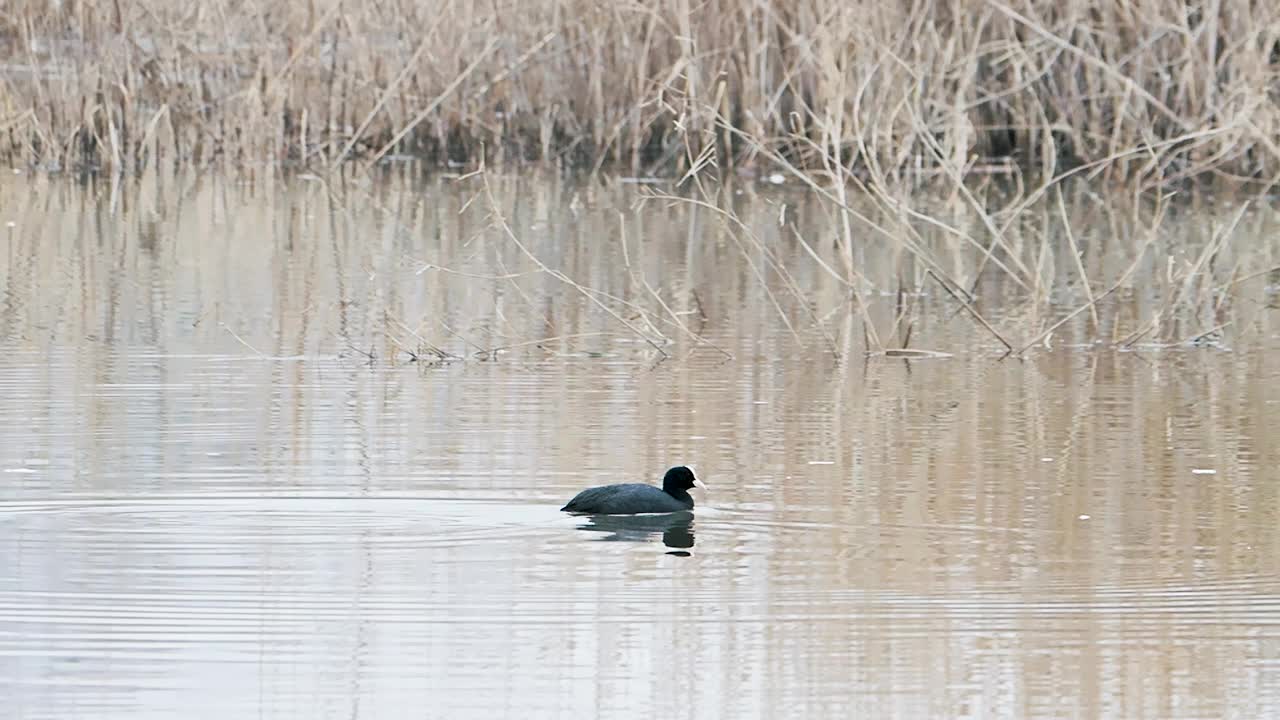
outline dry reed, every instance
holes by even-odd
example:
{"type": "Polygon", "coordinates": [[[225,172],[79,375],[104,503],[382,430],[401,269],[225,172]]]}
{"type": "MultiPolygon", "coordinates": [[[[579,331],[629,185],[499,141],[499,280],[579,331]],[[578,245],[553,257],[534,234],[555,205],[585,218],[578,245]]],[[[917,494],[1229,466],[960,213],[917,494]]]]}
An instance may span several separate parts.
{"type": "Polygon", "coordinates": [[[802,0],[798,2],[573,0],[479,3],[474,0],[256,3],[158,0],[105,4],[58,0],[10,0],[0,8],[0,150],[12,163],[128,169],[165,164],[284,162],[310,166],[411,154],[453,162],[537,159],[678,175],[717,157],[720,166],[752,167],[763,150],[809,172],[903,178],[924,171],[959,179],[989,165],[984,158],[1013,156],[1046,178],[1085,162],[1096,173],[1163,183],[1209,175],[1275,180],[1280,166],[1280,4],[1239,0],[1200,5],[1149,0],[1119,3],[1098,0],[899,0],[802,0]]]}

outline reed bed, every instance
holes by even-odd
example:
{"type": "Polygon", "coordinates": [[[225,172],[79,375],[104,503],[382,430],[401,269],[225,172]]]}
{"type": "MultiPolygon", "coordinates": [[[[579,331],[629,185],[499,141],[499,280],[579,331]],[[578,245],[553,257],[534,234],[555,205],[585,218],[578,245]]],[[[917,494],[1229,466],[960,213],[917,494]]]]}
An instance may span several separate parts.
{"type": "Polygon", "coordinates": [[[1191,178],[1226,177],[1271,183],[1280,175],[1280,4],[1242,0],[1195,4],[1162,0],[906,0],[884,3],[871,0],[656,0],[497,0],[248,3],[229,0],[94,2],[83,0],[10,0],[0,8],[0,152],[12,163],[51,168],[87,167],[126,170],[162,165],[279,162],[314,168],[412,155],[443,163],[539,161],[640,174],[681,174],[702,165],[772,172],[780,160],[803,172],[866,173],[889,179],[924,173],[957,179],[1004,166],[1007,159],[1050,177],[1081,165],[1125,179],[1170,183],[1191,178]]]}
{"type": "MultiPolygon", "coordinates": [[[[669,180],[639,187],[639,202],[664,204],[713,222],[767,301],[764,306],[799,341],[809,332],[835,353],[927,358],[949,348],[920,347],[920,298],[935,294],[1009,357],[1071,341],[1117,348],[1181,346],[1257,330],[1256,317],[1239,313],[1241,294],[1272,285],[1280,270],[1280,253],[1255,224],[1280,176],[1280,4],[1225,0],[1200,6],[1166,0],[978,0],[875,2],[868,0],[590,2],[583,0],[477,3],[470,0],[264,3],[155,0],[107,3],[12,0],[0,8],[0,152],[13,166],[159,174],[210,167],[303,168],[345,203],[377,186],[359,171],[411,160],[461,168],[455,181],[495,238],[563,293],[577,297],[660,358],[677,342],[729,355],[703,328],[708,317],[695,295],[678,299],[631,266],[624,224],[618,238],[635,295],[612,294],[542,258],[491,184],[508,166],[528,163],[669,180]],[[803,188],[819,224],[798,222],[795,201],[779,201],[776,228],[742,215],[735,197],[752,184],[740,175],[803,188]],[[879,253],[895,258],[891,277],[876,276],[867,263],[879,253]],[[1213,192],[1173,195],[1193,182],[1213,192]],[[1187,238],[1188,220],[1202,228],[1187,238]]],[[[393,313],[387,323],[397,351],[434,363],[459,356],[393,313]]],[[[565,335],[539,333],[469,349],[487,357],[565,335]]],[[[477,270],[473,282],[503,278],[524,291],[503,267],[477,270]]],[[[350,350],[372,361],[378,350],[354,344],[350,350]]]]}

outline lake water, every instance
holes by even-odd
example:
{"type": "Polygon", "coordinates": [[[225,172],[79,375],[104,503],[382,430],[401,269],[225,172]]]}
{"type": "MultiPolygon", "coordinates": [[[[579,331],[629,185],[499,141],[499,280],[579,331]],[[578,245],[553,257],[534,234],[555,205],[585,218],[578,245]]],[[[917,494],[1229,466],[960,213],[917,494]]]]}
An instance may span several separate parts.
{"type": "MultiPolygon", "coordinates": [[[[899,248],[866,238],[855,264],[876,290],[865,299],[887,345],[896,305],[911,304],[912,345],[952,356],[909,360],[863,356],[863,335],[829,240],[813,244],[836,273],[824,271],[777,220],[788,211],[818,240],[831,220],[797,190],[748,188],[733,202],[763,245],[739,244],[709,211],[652,200],[637,208],[638,185],[495,178],[492,200],[473,181],[405,175],[346,187],[307,178],[176,176],[120,183],[16,175],[0,183],[0,687],[4,718],[812,718],[1256,718],[1280,716],[1280,312],[1274,275],[1247,280],[1222,317],[1174,330],[1176,337],[1229,322],[1213,341],[1171,348],[1091,346],[1087,313],[1025,359],[999,359],[1004,349],[933,284],[900,296],[893,280],[920,272],[899,248]],[[580,488],[609,482],[654,481],[675,463],[691,463],[710,488],[690,517],[583,519],[557,511],[580,488]],[[495,205],[519,242],[496,228],[495,205]]],[[[1007,332],[1029,340],[1044,319],[998,277],[983,285],[984,310],[1007,332]]],[[[1274,218],[1250,213],[1234,256],[1244,273],[1278,257],[1274,218]]],[[[1134,292],[1104,303],[1103,322],[1139,324],[1156,301],[1134,292]]],[[[1117,250],[1094,236],[1091,271],[1117,250]]],[[[1047,316],[1075,306],[1065,284],[1047,316]]]]}

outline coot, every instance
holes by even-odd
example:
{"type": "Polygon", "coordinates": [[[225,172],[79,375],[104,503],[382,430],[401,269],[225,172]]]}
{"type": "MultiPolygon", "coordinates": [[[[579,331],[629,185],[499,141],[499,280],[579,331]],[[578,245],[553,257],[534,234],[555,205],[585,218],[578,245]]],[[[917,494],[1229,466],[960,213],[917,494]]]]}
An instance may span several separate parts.
{"type": "Polygon", "coordinates": [[[583,514],[617,514],[668,513],[693,509],[694,501],[687,491],[694,487],[706,489],[705,485],[697,479],[688,467],[676,466],[666,472],[661,489],[646,484],[634,483],[619,484],[590,488],[579,493],[560,510],[568,512],[583,514]]]}

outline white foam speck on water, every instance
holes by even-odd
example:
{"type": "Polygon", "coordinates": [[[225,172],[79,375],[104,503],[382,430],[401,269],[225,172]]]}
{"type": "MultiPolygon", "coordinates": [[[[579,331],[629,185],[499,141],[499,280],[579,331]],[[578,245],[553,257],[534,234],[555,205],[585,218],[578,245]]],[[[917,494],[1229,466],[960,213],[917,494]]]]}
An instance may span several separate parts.
{"type": "Polygon", "coordinates": [[[1087,514],[1082,514],[1078,516],[1079,521],[1080,520],[1087,520],[1091,519],[1091,516],[1087,514]]]}
{"type": "Polygon", "coordinates": [[[32,469],[24,467],[19,467],[15,468],[4,468],[3,473],[18,474],[33,474],[37,472],[32,469]]]}
{"type": "Polygon", "coordinates": [[[1050,457],[1042,457],[1040,462],[1052,462],[1054,458],[1050,457]]]}
{"type": "Polygon", "coordinates": [[[834,461],[822,460],[812,460],[807,462],[810,465],[834,465],[834,461]]]}
{"type": "Polygon", "coordinates": [[[1213,475],[1217,473],[1216,469],[1196,468],[1191,471],[1194,475],[1213,475]]]}

